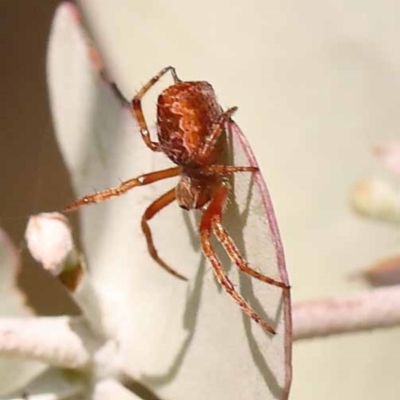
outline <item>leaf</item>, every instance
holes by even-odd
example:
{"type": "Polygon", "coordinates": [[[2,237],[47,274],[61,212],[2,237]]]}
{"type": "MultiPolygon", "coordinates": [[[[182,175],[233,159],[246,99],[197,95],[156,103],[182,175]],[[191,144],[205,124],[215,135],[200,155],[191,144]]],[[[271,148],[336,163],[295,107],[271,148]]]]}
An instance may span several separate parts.
{"type": "Polygon", "coordinates": [[[33,380],[25,387],[6,397],[1,397],[1,399],[8,400],[72,400],[83,400],[87,397],[83,396],[84,386],[78,377],[74,373],[67,370],[57,369],[49,369],[33,380]]]}
{"type": "Polygon", "coordinates": [[[109,380],[104,380],[99,382],[95,388],[94,393],[93,400],[113,400],[117,398],[120,400],[136,400],[141,399],[124,387],[118,382],[113,380],[107,379],[109,380]]]}
{"type": "Polygon", "coordinates": [[[13,316],[17,315],[24,316],[32,315],[33,311],[26,304],[24,295],[17,286],[17,278],[21,268],[21,261],[19,251],[6,233],[0,227],[0,293],[2,297],[0,303],[0,316],[13,316]]]}
{"type": "MultiPolygon", "coordinates": [[[[30,316],[34,312],[26,305],[24,296],[17,286],[17,276],[21,267],[21,262],[19,253],[12,241],[4,231],[0,229],[0,294],[1,298],[0,303],[0,314],[2,317],[11,316],[30,316]]],[[[11,358],[1,357],[0,362],[0,395],[11,391],[21,387],[32,378],[43,371],[45,366],[38,362],[23,361],[11,358]]]]}
{"type": "MultiPolygon", "coordinates": [[[[174,204],[151,221],[155,242],[160,254],[177,270],[189,278],[189,283],[177,280],[158,267],[149,256],[140,226],[140,219],[145,209],[153,200],[176,184],[176,179],[146,187],[139,188],[122,197],[81,210],[81,236],[88,263],[110,333],[119,338],[125,370],[164,397],[177,399],[202,399],[206,398],[229,399],[235,398],[272,399],[287,398],[291,379],[291,335],[289,294],[283,295],[282,290],[250,279],[238,273],[221,251],[221,258],[233,281],[239,284],[236,288],[262,316],[276,328],[277,334],[272,337],[250,320],[218,285],[199,249],[198,223],[200,212],[185,212],[174,204]]],[[[63,4],[57,12],[49,45],[48,74],[51,103],[58,142],[78,197],[100,189],[118,185],[119,181],[172,165],[164,155],[152,153],[143,143],[135,121],[100,77],[91,63],[84,35],[78,28],[76,14],[72,6],[63,4]]],[[[274,278],[287,282],[282,248],[271,203],[264,181],[260,175],[241,174],[232,179],[233,191],[224,222],[250,265],[274,278]]],[[[238,126],[232,126],[231,157],[237,165],[255,164],[254,156],[238,126]]]]}

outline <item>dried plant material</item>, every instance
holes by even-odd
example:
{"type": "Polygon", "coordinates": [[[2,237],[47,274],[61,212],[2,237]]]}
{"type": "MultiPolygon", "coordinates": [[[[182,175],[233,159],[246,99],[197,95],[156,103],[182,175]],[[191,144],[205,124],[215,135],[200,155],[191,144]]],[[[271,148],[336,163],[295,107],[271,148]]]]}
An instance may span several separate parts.
{"type": "Polygon", "coordinates": [[[352,274],[351,278],[361,278],[367,281],[370,285],[375,286],[389,286],[396,285],[400,284],[400,256],[396,256],[392,257],[389,257],[378,261],[370,266],[366,269],[357,272],[352,274]]]}

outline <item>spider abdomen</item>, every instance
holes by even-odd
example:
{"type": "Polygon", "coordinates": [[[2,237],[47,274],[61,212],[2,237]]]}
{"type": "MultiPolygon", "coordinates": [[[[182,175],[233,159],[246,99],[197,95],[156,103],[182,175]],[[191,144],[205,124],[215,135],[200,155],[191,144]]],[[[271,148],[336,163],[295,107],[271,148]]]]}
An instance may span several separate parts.
{"type": "Polygon", "coordinates": [[[158,137],[162,151],[176,164],[193,166],[211,163],[215,161],[220,148],[216,146],[215,150],[209,159],[205,162],[200,160],[196,157],[204,146],[208,137],[211,133],[214,125],[222,114],[222,110],[217,101],[214,90],[210,84],[202,81],[196,82],[181,82],[171,86],[164,90],[158,98],[157,109],[157,115],[158,137]]]}

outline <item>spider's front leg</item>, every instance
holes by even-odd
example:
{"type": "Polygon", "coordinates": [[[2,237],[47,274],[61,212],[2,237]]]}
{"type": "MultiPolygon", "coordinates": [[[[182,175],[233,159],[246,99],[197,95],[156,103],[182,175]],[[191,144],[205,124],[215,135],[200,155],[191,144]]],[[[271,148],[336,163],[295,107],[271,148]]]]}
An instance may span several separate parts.
{"type": "Polygon", "coordinates": [[[259,324],[267,331],[275,335],[275,330],[256,313],[256,312],[235,289],[232,283],[226,274],[218,257],[214,249],[211,244],[210,239],[211,233],[214,228],[215,223],[220,219],[229,194],[229,187],[228,183],[222,182],[220,187],[217,190],[207,209],[203,215],[200,226],[201,244],[203,252],[210,262],[218,281],[226,291],[249,317],[259,324]]]}
{"type": "Polygon", "coordinates": [[[119,88],[113,79],[111,79],[105,67],[104,63],[100,54],[82,23],[82,19],[78,8],[73,3],[69,3],[69,8],[75,21],[78,26],[87,45],[89,58],[103,80],[108,83],[122,105],[130,107],[133,114],[137,120],[139,125],[142,138],[147,146],[153,151],[161,151],[159,144],[151,140],[149,132],[142,108],[141,103],[142,98],[153,85],[164,75],[170,70],[175,84],[181,82],[177,75],[175,68],[171,66],[169,66],[163,69],[148,82],[144,85],[131,102],[127,101],[119,88]]]}
{"type": "Polygon", "coordinates": [[[224,126],[228,120],[229,121],[233,114],[237,111],[237,107],[232,107],[222,113],[218,120],[215,124],[210,135],[206,139],[206,143],[202,148],[198,155],[198,161],[206,161],[210,156],[210,155],[214,150],[215,146],[217,142],[224,130],[224,126]]]}
{"type": "Polygon", "coordinates": [[[92,64],[97,71],[100,77],[109,85],[116,96],[123,106],[128,107],[130,106],[130,102],[125,98],[117,85],[114,81],[109,75],[106,69],[102,59],[98,50],[94,44],[93,41],[82,22],[82,17],[80,12],[77,6],[72,3],[66,2],[65,5],[67,7],[79,29],[86,44],[87,45],[88,55],[92,64]]]}
{"type": "Polygon", "coordinates": [[[89,195],[87,195],[71,203],[62,210],[65,212],[70,212],[82,206],[90,204],[97,203],[119,196],[134,188],[134,187],[147,185],[155,182],[161,180],[177,176],[182,172],[180,166],[171,168],[142,175],[138,177],[123,182],[117,187],[108,189],[89,195]]]}
{"type": "Polygon", "coordinates": [[[140,128],[140,132],[143,140],[148,147],[153,151],[161,151],[160,144],[151,140],[149,132],[143,111],[141,103],[142,99],[151,87],[155,85],[155,83],[159,81],[159,79],[169,71],[171,72],[174,80],[175,84],[181,82],[177,75],[175,68],[171,66],[169,66],[163,69],[148,82],[146,83],[132,100],[132,110],[138,122],[140,128]]]}

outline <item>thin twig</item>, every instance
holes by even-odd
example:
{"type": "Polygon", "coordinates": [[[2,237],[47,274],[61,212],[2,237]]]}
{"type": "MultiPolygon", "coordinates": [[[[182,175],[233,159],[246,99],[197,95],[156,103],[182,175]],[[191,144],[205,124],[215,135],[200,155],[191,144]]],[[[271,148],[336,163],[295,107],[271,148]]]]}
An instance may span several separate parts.
{"type": "Polygon", "coordinates": [[[300,303],[293,306],[293,332],[294,340],[306,339],[316,337],[388,327],[400,325],[400,286],[396,286],[376,289],[360,294],[345,298],[330,298],[314,301],[300,303]]]}

